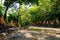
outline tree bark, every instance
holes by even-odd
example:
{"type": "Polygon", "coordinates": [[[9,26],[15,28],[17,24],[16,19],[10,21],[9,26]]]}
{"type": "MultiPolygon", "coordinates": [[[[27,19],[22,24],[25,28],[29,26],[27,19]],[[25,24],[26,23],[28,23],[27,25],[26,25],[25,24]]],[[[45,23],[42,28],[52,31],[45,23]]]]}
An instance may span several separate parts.
{"type": "Polygon", "coordinates": [[[6,7],[6,9],[4,15],[4,21],[6,21],[6,17],[7,11],[9,7],[6,7]]]}

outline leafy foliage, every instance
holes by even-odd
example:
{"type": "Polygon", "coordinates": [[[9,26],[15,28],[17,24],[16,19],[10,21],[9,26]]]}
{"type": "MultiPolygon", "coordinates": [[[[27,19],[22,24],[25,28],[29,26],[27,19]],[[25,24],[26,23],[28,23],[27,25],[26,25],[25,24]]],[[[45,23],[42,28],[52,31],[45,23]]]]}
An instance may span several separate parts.
{"type": "MultiPolygon", "coordinates": [[[[60,1],[58,0],[5,0],[4,6],[5,5],[7,7],[13,8],[12,7],[14,8],[13,5],[14,7],[13,3],[15,2],[19,3],[20,6],[19,7],[17,10],[15,10],[14,14],[13,11],[9,12],[9,16],[7,16],[7,20],[9,23],[10,20],[18,21],[21,25],[34,24],[42,24],[40,23],[44,24],[45,22],[45,25],[48,21],[48,25],[50,23],[51,25],[51,20],[54,25],[56,21],[56,23],[59,23],[60,21],[60,16],[59,18],[60,14],[60,1]],[[31,3],[31,4],[30,5],[30,3],[31,3]],[[12,5],[12,6],[11,7],[11,5],[12,5]],[[17,20],[17,19],[18,19],[19,20],[17,20]],[[58,19],[58,22],[57,21],[58,19]]],[[[2,7],[0,4],[0,14],[2,10],[3,11],[2,9],[1,11],[2,7]]],[[[0,15],[2,15],[1,13],[0,15]]]]}

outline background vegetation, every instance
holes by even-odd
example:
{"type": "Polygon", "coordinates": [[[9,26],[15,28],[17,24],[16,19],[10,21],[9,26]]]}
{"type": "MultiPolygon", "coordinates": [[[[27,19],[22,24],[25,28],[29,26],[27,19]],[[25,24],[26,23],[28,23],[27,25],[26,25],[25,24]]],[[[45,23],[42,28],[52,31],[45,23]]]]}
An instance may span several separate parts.
{"type": "Polygon", "coordinates": [[[60,0],[5,0],[3,3],[3,0],[0,0],[0,18],[5,15],[7,17],[4,18],[6,23],[8,23],[8,24],[12,22],[14,25],[14,23],[18,23],[19,25],[24,26],[29,24],[32,25],[36,25],[43,26],[44,25],[45,26],[56,27],[60,26],[59,23],[60,25],[60,0]],[[5,11],[5,9],[6,9],[6,10],[5,11]]]}

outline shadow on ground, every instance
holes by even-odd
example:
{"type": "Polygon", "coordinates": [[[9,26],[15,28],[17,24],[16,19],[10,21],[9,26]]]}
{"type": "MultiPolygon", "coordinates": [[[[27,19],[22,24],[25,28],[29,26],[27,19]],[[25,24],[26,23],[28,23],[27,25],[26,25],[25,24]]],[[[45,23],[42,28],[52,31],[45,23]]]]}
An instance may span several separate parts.
{"type": "MultiPolygon", "coordinates": [[[[29,30],[20,30],[18,32],[8,33],[8,34],[6,33],[6,35],[3,36],[0,34],[0,36],[1,36],[0,38],[0,40],[60,40],[60,37],[58,38],[54,36],[48,35],[46,33],[41,33],[37,31],[29,31],[29,30]],[[3,37],[1,38],[1,37],[3,37]]],[[[4,33],[3,33],[4,34],[4,33]]]]}

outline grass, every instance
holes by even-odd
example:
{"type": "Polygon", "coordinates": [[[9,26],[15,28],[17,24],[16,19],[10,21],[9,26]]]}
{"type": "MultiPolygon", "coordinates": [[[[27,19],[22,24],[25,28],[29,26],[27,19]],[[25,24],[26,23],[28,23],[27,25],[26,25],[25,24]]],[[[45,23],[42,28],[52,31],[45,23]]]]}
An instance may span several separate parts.
{"type": "Polygon", "coordinates": [[[29,28],[29,30],[38,31],[42,31],[42,29],[34,28],[29,28]]]}
{"type": "Polygon", "coordinates": [[[53,30],[43,29],[33,28],[29,28],[29,30],[37,31],[42,32],[53,34],[57,34],[56,33],[55,29],[53,32],[53,30]]]}

